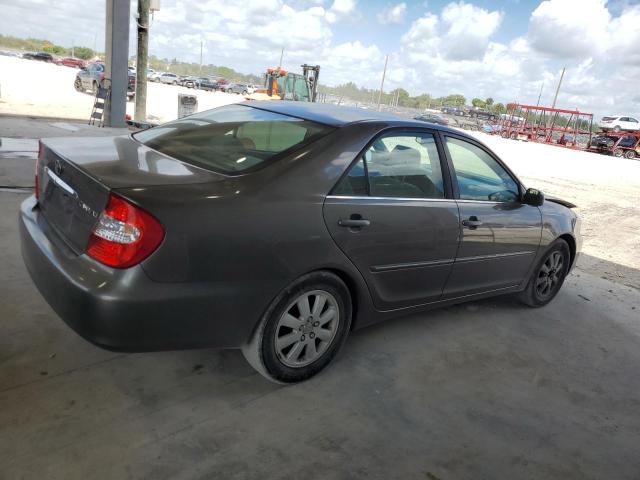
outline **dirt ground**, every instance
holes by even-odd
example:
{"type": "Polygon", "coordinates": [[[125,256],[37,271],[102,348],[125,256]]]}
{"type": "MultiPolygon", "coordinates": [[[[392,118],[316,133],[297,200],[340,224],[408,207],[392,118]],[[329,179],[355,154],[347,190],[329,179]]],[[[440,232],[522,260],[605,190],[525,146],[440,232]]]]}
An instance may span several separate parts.
{"type": "MultiPolygon", "coordinates": [[[[73,85],[78,69],[41,62],[11,57],[0,56],[0,113],[75,119],[89,119],[94,99],[93,94],[77,92],[73,85]]],[[[183,87],[149,82],[147,97],[147,120],[154,123],[161,123],[177,118],[179,92],[198,96],[198,106],[200,111],[244,100],[241,95],[190,89],[183,87]]],[[[127,102],[127,113],[133,117],[135,102],[127,102]]]]}

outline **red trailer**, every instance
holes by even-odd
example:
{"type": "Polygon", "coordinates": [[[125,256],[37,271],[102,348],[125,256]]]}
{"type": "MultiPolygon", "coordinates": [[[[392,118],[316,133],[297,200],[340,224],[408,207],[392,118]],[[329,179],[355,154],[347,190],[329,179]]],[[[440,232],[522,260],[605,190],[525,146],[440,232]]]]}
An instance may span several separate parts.
{"type": "Polygon", "coordinates": [[[590,143],[593,120],[593,114],[572,110],[558,109],[546,107],[516,104],[507,104],[507,113],[502,115],[493,131],[494,134],[498,134],[505,138],[517,139],[550,144],[576,149],[586,149],[590,143]]]}

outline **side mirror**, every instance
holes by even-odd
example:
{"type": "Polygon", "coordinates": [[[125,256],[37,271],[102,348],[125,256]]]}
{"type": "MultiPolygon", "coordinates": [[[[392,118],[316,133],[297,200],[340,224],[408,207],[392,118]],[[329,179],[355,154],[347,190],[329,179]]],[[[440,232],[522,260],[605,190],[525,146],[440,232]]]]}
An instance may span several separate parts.
{"type": "Polygon", "coordinates": [[[539,207],[543,205],[545,198],[543,192],[533,188],[528,188],[523,196],[523,203],[528,205],[533,206],[539,207]]]}

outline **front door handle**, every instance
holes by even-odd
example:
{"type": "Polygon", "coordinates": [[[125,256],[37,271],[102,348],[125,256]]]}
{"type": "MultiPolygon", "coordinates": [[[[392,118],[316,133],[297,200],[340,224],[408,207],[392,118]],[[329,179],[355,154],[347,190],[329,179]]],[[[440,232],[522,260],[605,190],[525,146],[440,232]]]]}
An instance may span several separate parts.
{"type": "Polygon", "coordinates": [[[471,216],[470,218],[462,221],[462,225],[471,229],[474,229],[484,224],[483,223],[483,222],[479,220],[476,216],[471,216]]]}
{"type": "Polygon", "coordinates": [[[354,228],[359,228],[366,227],[370,225],[370,220],[359,218],[361,219],[338,219],[338,225],[343,227],[354,228]]]}

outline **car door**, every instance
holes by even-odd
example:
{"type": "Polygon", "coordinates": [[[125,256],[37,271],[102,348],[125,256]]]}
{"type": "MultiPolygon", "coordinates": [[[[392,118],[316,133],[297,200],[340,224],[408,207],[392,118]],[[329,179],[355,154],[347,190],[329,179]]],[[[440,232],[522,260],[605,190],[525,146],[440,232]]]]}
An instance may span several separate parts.
{"type": "Polygon", "coordinates": [[[81,78],[82,87],[86,90],[92,88],[92,83],[91,81],[93,73],[94,66],[93,64],[89,64],[86,68],[86,69],[79,72],[80,80],[81,78]]]}
{"type": "Polygon", "coordinates": [[[363,276],[371,293],[375,307],[380,310],[388,310],[432,302],[441,298],[443,287],[451,271],[458,245],[459,219],[456,202],[452,199],[447,175],[443,174],[442,151],[433,132],[420,129],[416,130],[391,130],[378,137],[365,149],[325,201],[324,210],[325,222],[334,240],[363,276]]]}
{"type": "Polygon", "coordinates": [[[542,217],[539,208],[521,203],[522,187],[505,166],[485,147],[473,141],[448,134],[444,136],[445,151],[447,155],[460,215],[460,244],[451,275],[445,287],[443,298],[453,298],[465,295],[508,288],[520,284],[526,277],[540,245],[542,229],[542,217]]]}

